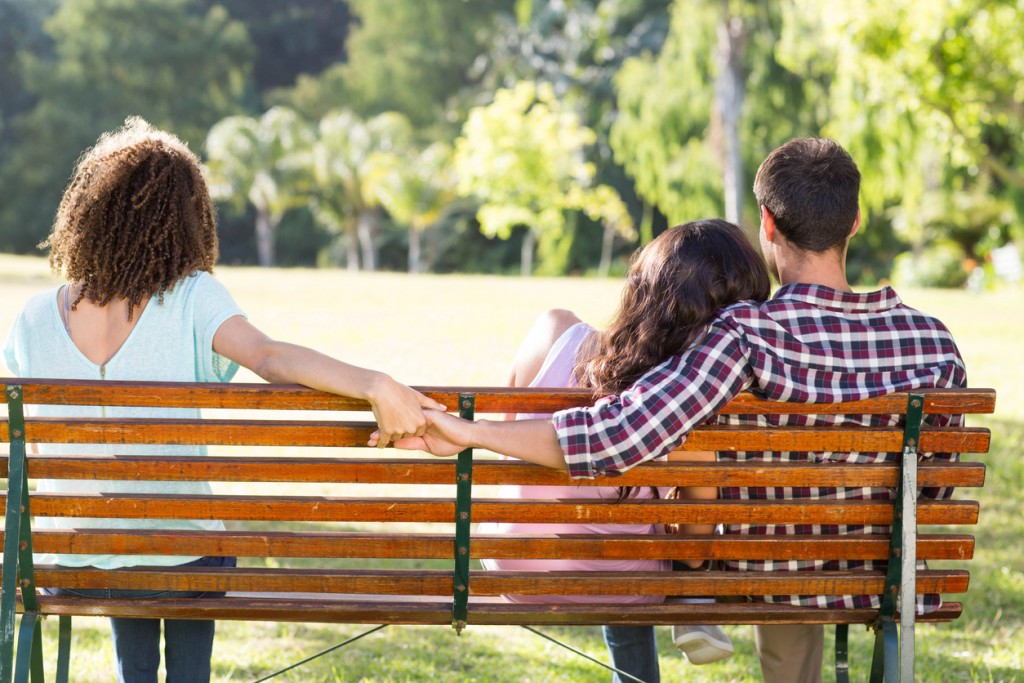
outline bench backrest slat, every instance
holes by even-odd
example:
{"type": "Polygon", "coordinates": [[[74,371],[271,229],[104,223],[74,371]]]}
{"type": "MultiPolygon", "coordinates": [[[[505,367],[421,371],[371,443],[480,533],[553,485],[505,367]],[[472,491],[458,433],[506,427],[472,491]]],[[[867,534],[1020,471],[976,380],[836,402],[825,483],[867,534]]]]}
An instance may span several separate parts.
{"type": "MultiPolygon", "coordinates": [[[[841,572],[817,572],[814,576],[794,577],[790,572],[760,572],[754,575],[729,572],[682,575],[665,572],[578,572],[574,574],[538,576],[536,572],[478,572],[472,578],[475,595],[496,597],[504,594],[541,595],[556,593],[571,595],[703,595],[710,591],[722,596],[741,596],[755,594],[787,594],[804,591],[825,595],[878,593],[884,588],[884,575],[880,572],[858,575],[841,572]]],[[[51,585],[66,585],[72,576],[78,588],[136,588],[154,590],[169,586],[182,591],[222,591],[421,595],[445,596],[451,592],[452,572],[439,570],[351,570],[345,571],[233,569],[149,569],[133,571],[109,571],[40,567],[38,580],[51,585]]],[[[968,574],[965,570],[926,571],[918,577],[918,589],[923,592],[958,593],[967,591],[968,574]]]]}
{"type": "MultiPolygon", "coordinates": [[[[177,481],[382,483],[429,485],[449,485],[454,481],[455,463],[450,460],[318,458],[186,456],[165,456],[157,460],[149,456],[33,456],[27,465],[30,478],[158,480],[177,481]]],[[[683,479],[695,486],[743,486],[762,485],[769,473],[775,486],[876,486],[895,487],[898,479],[898,465],[894,463],[847,464],[831,463],[826,469],[815,463],[790,462],[765,464],[753,462],[688,463],[676,462],[658,462],[634,469],[615,479],[614,485],[668,486],[683,479]]],[[[478,486],[506,484],[564,486],[570,481],[563,472],[516,461],[488,462],[474,463],[473,481],[478,486]]],[[[975,462],[947,463],[924,462],[919,466],[918,483],[924,487],[979,487],[984,485],[985,464],[975,462]]],[[[573,486],[609,486],[608,478],[572,481],[573,486]]],[[[7,459],[0,456],[0,477],[6,476],[7,459]]]]}
{"type": "MultiPolygon", "coordinates": [[[[24,402],[63,405],[127,405],[161,407],[182,407],[294,410],[364,411],[369,408],[365,402],[346,397],[327,394],[296,385],[270,385],[258,383],[208,384],[125,382],[82,383],[71,380],[24,380],[16,380],[24,387],[24,402]]],[[[598,396],[588,390],[481,388],[473,389],[476,413],[548,412],[592,403],[598,396]]],[[[995,412],[995,391],[990,389],[927,389],[918,391],[925,396],[924,414],[970,413],[982,414],[995,412]]],[[[839,404],[786,404],[786,410],[794,414],[899,414],[906,409],[907,393],[895,393],[870,399],[839,404]]],[[[778,412],[779,404],[744,392],[722,409],[724,414],[761,414],[778,412]]],[[[442,387],[418,387],[425,393],[455,411],[460,392],[442,387]]]]}
{"type": "MultiPolygon", "coordinates": [[[[374,428],[372,424],[358,422],[152,419],[62,419],[43,418],[26,420],[26,435],[33,443],[108,444],[141,444],[330,447],[364,447],[374,428]]],[[[704,426],[691,431],[681,450],[717,451],[902,452],[903,432],[897,428],[870,427],[852,430],[848,427],[782,427],[704,426]]],[[[922,429],[920,447],[923,452],[982,452],[989,448],[989,433],[987,429],[968,428],[922,429]]],[[[0,422],[0,439],[7,439],[7,424],[0,422]]]]}
{"type": "MultiPolygon", "coordinates": [[[[265,496],[196,496],[112,494],[62,494],[40,493],[32,497],[32,514],[47,517],[262,520],[338,522],[403,522],[450,523],[454,517],[454,502],[443,499],[415,498],[345,498],[265,496]]],[[[473,504],[473,521],[494,523],[601,524],[691,524],[717,523],[740,524],[891,524],[894,512],[890,501],[769,500],[747,501],[737,500],[691,501],[628,499],[611,505],[604,501],[586,498],[550,500],[481,500],[473,504]]],[[[921,524],[976,524],[979,505],[973,501],[921,501],[918,517],[921,524]]]]}
{"type": "MultiPolygon", "coordinates": [[[[289,558],[343,558],[450,559],[452,552],[451,535],[422,533],[321,532],[261,532],[229,531],[213,536],[195,531],[141,530],[129,535],[113,530],[91,530],[59,531],[41,530],[33,534],[35,551],[46,553],[131,554],[179,555],[183,546],[200,555],[289,558]]],[[[888,535],[864,535],[840,537],[791,536],[781,537],[727,537],[649,535],[642,537],[626,535],[509,535],[474,534],[473,557],[513,560],[525,556],[538,558],[631,559],[639,556],[663,559],[682,557],[707,557],[713,559],[750,559],[801,560],[842,558],[879,560],[888,558],[889,542],[888,535]]],[[[975,537],[965,534],[923,534],[918,536],[917,553],[921,560],[966,560],[973,557],[975,537]]]]}

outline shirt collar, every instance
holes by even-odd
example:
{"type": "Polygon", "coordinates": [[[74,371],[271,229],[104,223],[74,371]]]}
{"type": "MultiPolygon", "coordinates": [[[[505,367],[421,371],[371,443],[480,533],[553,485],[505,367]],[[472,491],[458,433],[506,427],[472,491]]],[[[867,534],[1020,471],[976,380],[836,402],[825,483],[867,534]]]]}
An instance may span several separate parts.
{"type": "Polygon", "coordinates": [[[887,286],[873,292],[861,293],[842,292],[825,286],[802,283],[783,285],[773,296],[773,300],[799,302],[816,307],[840,312],[857,313],[883,312],[902,305],[901,299],[891,287],[887,286]]]}

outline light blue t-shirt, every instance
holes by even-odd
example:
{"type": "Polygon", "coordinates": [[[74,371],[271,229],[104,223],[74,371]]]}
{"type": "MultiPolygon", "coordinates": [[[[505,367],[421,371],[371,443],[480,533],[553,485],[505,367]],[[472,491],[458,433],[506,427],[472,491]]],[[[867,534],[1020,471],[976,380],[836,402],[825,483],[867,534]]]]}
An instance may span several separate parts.
{"type": "MultiPolygon", "coordinates": [[[[32,297],[14,323],[4,349],[6,364],[15,375],[25,378],[168,381],[181,382],[229,382],[239,366],[213,351],[213,337],[220,325],[234,315],[244,315],[226,289],[210,273],[202,272],[181,279],[162,298],[154,297],[146,304],[130,334],[118,351],[103,367],[92,362],[79,351],[66,332],[58,306],[58,288],[32,297]]],[[[212,494],[209,482],[53,480],[37,480],[37,492],[212,494]]],[[[225,528],[220,520],[134,520],[37,517],[37,529],[100,528],[189,529],[216,530],[225,528]]],[[[197,418],[199,409],[30,405],[26,407],[31,416],[165,418],[197,418]]],[[[140,565],[170,566],[196,560],[196,556],[65,555],[37,555],[37,563],[70,566],[94,566],[106,569],[140,565]]],[[[172,446],[37,444],[39,454],[206,455],[205,447],[172,446]]]]}

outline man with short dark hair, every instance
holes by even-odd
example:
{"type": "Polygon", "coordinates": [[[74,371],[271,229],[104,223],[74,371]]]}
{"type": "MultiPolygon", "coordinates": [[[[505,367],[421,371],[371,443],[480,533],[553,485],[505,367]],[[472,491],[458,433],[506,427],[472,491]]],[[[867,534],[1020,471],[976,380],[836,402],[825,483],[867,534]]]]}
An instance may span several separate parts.
{"type": "MultiPolygon", "coordinates": [[[[721,309],[703,341],[656,366],[622,394],[601,399],[593,407],[560,411],[549,420],[467,422],[446,414],[427,412],[431,426],[423,439],[405,439],[399,445],[449,456],[466,446],[483,448],[551,467],[566,469],[577,479],[618,472],[662,455],[680,443],[692,428],[708,421],[743,389],[772,400],[812,403],[836,403],[928,387],[949,388],[966,386],[965,368],[949,331],[940,321],[905,306],[889,286],[863,295],[851,291],[844,267],[849,240],[861,226],[858,202],[860,174],[850,155],[832,140],[794,139],[772,152],[759,168],[753,187],[760,207],[760,244],[770,271],[782,286],[767,303],[743,302],[721,309]]],[[[757,642],[764,680],[774,683],[816,683],[821,680],[823,627],[812,625],[757,626],[757,642]]],[[[891,493],[884,489],[762,489],[722,487],[719,495],[725,499],[816,498],[885,498],[891,493]]],[[[888,459],[887,453],[768,453],[722,454],[718,458],[869,462],[888,459]]],[[[878,596],[784,596],[764,598],[822,607],[878,607],[878,596]]],[[[895,416],[813,415],[782,418],[807,424],[894,424],[895,416]]],[[[725,564],[728,569],[757,570],[822,566],[800,561],[733,561],[725,564]]],[[[725,534],[793,534],[799,527],[727,525],[725,534]]],[[[720,423],[758,424],[765,416],[717,416],[720,423]]],[[[840,533],[887,533],[887,528],[843,527],[840,533]]],[[[834,561],[824,566],[839,570],[867,564],[860,561],[834,561]]],[[[927,416],[930,424],[958,423],[959,416],[927,416]]],[[[938,596],[923,596],[918,609],[936,607],[938,596]]],[[[924,496],[946,497],[950,490],[925,490],[924,496]]],[[[930,454],[934,457],[953,458],[954,454],[930,454]]]]}

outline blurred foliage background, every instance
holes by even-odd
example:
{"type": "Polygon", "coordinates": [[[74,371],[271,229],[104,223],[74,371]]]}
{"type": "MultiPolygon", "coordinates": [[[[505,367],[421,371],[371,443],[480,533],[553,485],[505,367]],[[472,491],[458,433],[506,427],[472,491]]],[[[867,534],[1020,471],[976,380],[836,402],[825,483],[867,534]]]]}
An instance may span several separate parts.
{"type": "Polygon", "coordinates": [[[1024,6],[1016,0],[778,0],[437,0],[0,0],[0,252],[31,253],[45,236],[76,157],[102,133],[135,114],[178,134],[203,156],[220,210],[223,260],[237,264],[338,266],[353,270],[574,274],[622,272],[632,251],[669,225],[706,216],[722,216],[756,232],[758,212],[750,189],[757,166],[768,152],[791,137],[829,135],[849,149],[863,171],[862,206],[865,228],[850,252],[850,280],[867,285],[890,279],[908,285],[993,287],[1019,276],[1020,246],[1024,246],[1024,6]]]}

